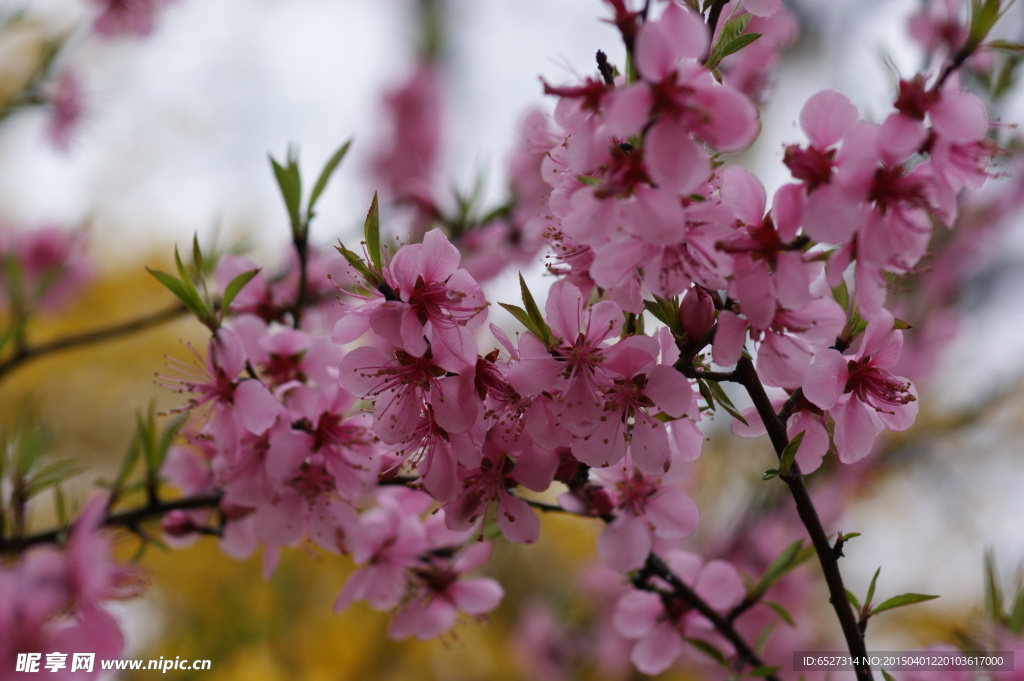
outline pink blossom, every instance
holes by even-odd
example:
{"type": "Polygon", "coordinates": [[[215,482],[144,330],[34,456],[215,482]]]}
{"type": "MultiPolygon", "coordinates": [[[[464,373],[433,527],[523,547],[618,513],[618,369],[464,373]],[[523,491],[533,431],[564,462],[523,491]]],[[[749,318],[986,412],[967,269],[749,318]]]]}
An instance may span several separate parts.
{"type": "Polygon", "coordinates": [[[603,301],[586,308],[581,292],[567,281],[558,281],[550,288],[546,305],[546,320],[556,341],[550,352],[530,334],[522,336],[519,349],[521,359],[509,370],[508,383],[522,396],[534,396],[554,388],[560,390],[556,412],[560,423],[570,432],[578,436],[586,435],[598,426],[603,410],[598,389],[608,381],[602,366],[608,346],[603,342],[616,333],[622,322],[622,312],[618,305],[610,301],[603,301]]]}
{"type": "Polygon", "coordinates": [[[610,568],[622,572],[627,572],[641,567],[654,546],[655,539],[666,540],[680,539],[691,534],[698,521],[698,510],[695,503],[676,485],[689,468],[680,461],[667,474],[660,476],[646,475],[627,458],[621,465],[603,469],[592,469],[591,474],[596,481],[602,484],[610,497],[611,506],[618,511],[618,516],[603,529],[598,541],[598,552],[604,564],[610,568]]]}
{"type": "Polygon", "coordinates": [[[103,37],[110,38],[133,34],[140,36],[145,36],[151,33],[154,27],[156,13],[167,0],[93,0],[93,4],[97,5],[101,12],[94,22],[94,29],[103,37]]]}
{"type": "Polygon", "coordinates": [[[599,467],[615,464],[623,457],[630,442],[634,462],[641,471],[650,474],[664,473],[669,469],[670,457],[666,424],[653,417],[659,411],[677,419],[690,411],[694,401],[692,387],[679,371],[670,366],[658,364],[658,343],[653,337],[631,336],[611,347],[603,367],[612,383],[603,390],[604,416],[594,431],[573,444],[573,452],[577,459],[586,464],[599,467]]]}
{"type": "Polygon", "coordinates": [[[836,350],[826,349],[815,357],[803,386],[804,394],[811,403],[829,413],[835,423],[833,439],[841,461],[852,464],[869,453],[875,438],[883,429],[904,430],[912,424],[917,412],[916,391],[908,380],[891,374],[889,370],[897,361],[902,345],[902,332],[895,329],[892,316],[884,311],[879,318],[869,323],[857,354],[851,358],[845,357],[836,350]]]}
{"type": "Polygon", "coordinates": [[[495,580],[488,578],[465,579],[464,574],[482,565],[490,555],[491,543],[485,542],[470,545],[452,560],[437,556],[429,557],[418,567],[413,570],[414,580],[411,584],[407,600],[393,617],[388,634],[393,639],[402,639],[414,636],[421,640],[427,640],[441,635],[455,624],[460,611],[477,618],[496,608],[505,593],[495,580]]]}
{"type": "Polygon", "coordinates": [[[351,539],[350,546],[354,563],[363,566],[349,577],[334,603],[334,613],[340,612],[355,600],[364,600],[377,610],[387,610],[398,606],[408,586],[407,571],[414,569],[430,546],[421,517],[430,507],[431,498],[420,492],[400,488],[382,489],[377,494],[378,505],[360,516],[358,530],[351,539]]]}

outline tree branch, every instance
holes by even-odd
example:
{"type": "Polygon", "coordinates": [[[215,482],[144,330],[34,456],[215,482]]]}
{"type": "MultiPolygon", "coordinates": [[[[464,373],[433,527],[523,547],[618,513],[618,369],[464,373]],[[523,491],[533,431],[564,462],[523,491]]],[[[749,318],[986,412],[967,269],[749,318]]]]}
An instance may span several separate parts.
{"type": "Polygon", "coordinates": [[[116,338],[154,327],[177,318],[187,313],[187,309],[180,303],[163,310],[129,321],[36,345],[19,347],[16,352],[0,364],[0,378],[23,364],[50,354],[116,338]]]}
{"type": "MultiPolygon", "coordinates": [[[[101,527],[120,527],[135,529],[143,522],[175,510],[192,510],[217,507],[222,498],[220,491],[207,494],[185,497],[169,501],[156,500],[144,506],[108,515],[101,527]]],[[[17,537],[0,541],[0,553],[16,553],[36,545],[57,542],[61,535],[72,530],[74,525],[67,528],[56,528],[21,537],[17,537]]]]}
{"type": "MultiPolygon", "coordinates": [[[[856,616],[848,600],[837,560],[808,491],[798,465],[794,462],[788,473],[780,476],[789,488],[800,518],[806,529],[818,556],[830,595],[830,601],[839,621],[851,655],[862,662],[867,655],[866,646],[863,635],[858,626],[856,616]]],[[[767,431],[777,455],[781,456],[789,441],[785,425],[775,412],[750,358],[742,358],[737,365],[736,373],[753,401],[767,431]]],[[[862,663],[854,667],[858,681],[867,681],[873,679],[870,666],[862,663]]]]}

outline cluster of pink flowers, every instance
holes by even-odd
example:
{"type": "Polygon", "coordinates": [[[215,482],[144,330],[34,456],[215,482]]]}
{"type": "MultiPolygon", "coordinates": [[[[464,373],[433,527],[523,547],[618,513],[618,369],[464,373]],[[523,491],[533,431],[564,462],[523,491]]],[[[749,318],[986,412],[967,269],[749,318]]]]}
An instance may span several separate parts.
{"type": "MultiPolygon", "coordinates": [[[[719,156],[748,147],[760,131],[754,96],[765,81],[750,60],[770,61],[767,56],[728,60],[715,75],[703,63],[713,46],[701,16],[675,1],[641,24],[621,0],[609,2],[634,57],[635,73],[628,79],[603,68],[601,78],[544,89],[557,98],[553,129],[539,113],[526,119],[523,149],[513,160],[514,201],[500,228],[484,225],[456,237],[472,263],[483,278],[501,269],[479,258],[491,246],[543,235],[558,256],[543,312],[525,289],[519,319],[530,328],[513,339],[492,323],[499,348],[480,351],[489,307],[477,278],[441,229],[426,230],[421,242],[369,254],[363,268],[345,269],[344,259],[313,258],[308,269],[311,305],[300,328],[290,324],[295,281],[272,282],[259,274],[231,304],[231,322],[212,337],[202,368],[171,382],[190,395],[189,445],[174,450],[166,472],[186,493],[222,492],[223,543],[236,556],[263,546],[269,572],[280,549],[304,541],[353,558],[358,568],[337,597],[336,610],[358,599],[394,613],[392,636],[429,638],[447,631],[461,613],[479,617],[497,606],[503,591],[492,579],[465,576],[486,560],[491,536],[532,544],[542,529],[530,494],[561,488],[560,509],[605,520],[597,550],[606,567],[635,575],[655,553],[713,609],[726,611],[746,594],[735,566],[685,553],[684,540],[698,525],[698,509],[685,490],[689,466],[702,453],[701,413],[714,407],[695,380],[754,356],[758,377],[787,403],[789,437],[804,436],[795,461],[808,472],[832,449],[848,464],[868,455],[879,432],[908,428],[916,413],[916,389],[896,371],[903,331],[886,306],[887,278],[912,272],[925,252],[934,221],[953,224],[959,190],[983,184],[994,152],[985,106],[950,77],[930,83],[922,76],[901,82],[893,113],[880,124],[864,122],[848,97],[828,89],[808,99],[799,118],[807,143],[788,145],[783,160],[794,178],[769,200],[757,177],[719,156]],[[635,322],[651,306],[670,310],[663,327],[646,336],[635,322]],[[324,305],[325,271],[346,292],[340,305],[324,305]]],[[[614,627],[632,645],[631,661],[646,674],[666,669],[695,635],[730,650],[705,617],[669,594],[669,584],[655,574],[620,597],[614,627]]],[[[404,129],[403,155],[384,149],[376,165],[396,197],[430,199],[429,172],[436,152],[435,75],[423,70],[389,101],[397,121],[426,106],[427,117],[404,129]]],[[[791,38],[791,19],[777,1],[743,3],[770,36],[761,47],[776,51],[791,38]]],[[[194,534],[206,520],[201,512],[178,512],[165,519],[165,530],[178,539],[194,534]]],[[[228,257],[217,274],[222,286],[253,264],[228,257]]],[[[751,409],[733,427],[742,436],[764,433],[764,426],[751,409]]]]}
{"type": "MultiPolygon", "coordinates": [[[[511,201],[485,218],[446,215],[433,186],[440,136],[440,88],[437,67],[424,63],[386,101],[397,135],[375,155],[373,169],[392,199],[416,207],[413,240],[393,250],[382,248],[375,214],[368,220],[363,262],[346,248],[330,256],[310,251],[303,235],[280,279],[256,272],[240,291],[228,291],[257,264],[237,255],[221,258],[209,288],[225,295],[204,323],[214,331],[205,350],[159,379],[187,397],[179,410],[190,416],[161,473],[186,495],[212,500],[218,512],[184,506],[164,516],[163,531],[174,545],[216,532],[226,553],[241,557],[262,549],[268,577],[284,548],[303,544],[350,557],[356,568],[335,597],[336,612],[359,600],[392,614],[392,638],[443,636],[464,616],[480,619],[499,605],[504,591],[494,579],[474,574],[490,557],[493,538],[531,545],[541,534],[540,508],[600,520],[597,555],[613,579],[602,586],[607,626],[593,636],[643,673],[658,674],[702,645],[752,661],[707,610],[737,618],[764,596],[741,578],[739,567],[764,570],[779,542],[750,535],[746,552],[728,546],[709,560],[688,551],[700,514],[687,485],[704,443],[702,421],[721,404],[737,416],[731,428],[744,437],[768,431],[755,407],[736,413],[718,382],[767,385],[804,474],[817,469],[830,451],[845,465],[868,457],[882,431],[908,429],[917,414],[917,391],[900,364],[905,324],[896,318],[888,297],[891,279],[918,271],[936,223],[952,227],[958,216],[957,194],[985,183],[995,153],[986,106],[962,88],[954,68],[900,80],[891,112],[878,123],[867,122],[847,96],[828,89],[807,100],[798,121],[807,141],[785,145],[781,159],[793,178],[770,198],[758,178],[723,155],[749,147],[760,131],[758,106],[779,51],[795,36],[795,21],[779,0],[751,0],[714,6],[727,20],[713,31],[688,4],[669,2],[632,10],[626,0],[606,0],[632,58],[620,75],[599,52],[599,76],[543,89],[557,100],[553,116],[527,115],[511,166],[511,201]],[[544,244],[552,250],[551,285],[541,306],[522,282],[522,306],[505,306],[526,329],[513,334],[488,321],[490,306],[480,282],[533,257],[544,244]]],[[[105,504],[94,500],[76,523],[64,551],[34,547],[0,570],[0,630],[18,635],[0,642],[0,663],[23,651],[81,647],[115,658],[124,641],[104,603],[132,585],[132,573],[109,562],[107,541],[96,532],[105,504]]],[[[18,314],[52,305],[84,278],[77,238],[46,228],[32,233],[0,232],[0,285],[18,314]]],[[[149,33],[159,0],[102,1],[95,29],[103,35],[149,33]]],[[[935,3],[913,21],[917,38],[950,56],[966,40],[947,3],[935,3]]],[[[77,85],[69,79],[57,90],[55,132],[62,138],[77,115],[77,85]]],[[[763,606],[736,626],[757,635],[776,618],[763,606]]],[[[771,592],[776,603],[798,603],[806,595],[782,583],[771,592]]],[[[773,654],[799,636],[790,632],[766,643],[773,654]]],[[[758,531],[793,528],[771,517],[758,531]]]]}
{"type": "MultiPolygon", "coordinates": [[[[6,679],[16,668],[17,654],[26,652],[89,651],[102,658],[118,658],[124,646],[124,637],[117,620],[105,607],[110,600],[134,597],[140,591],[141,581],[132,567],[112,562],[110,540],[97,530],[104,518],[105,498],[97,496],[89,502],[76,521],[64,548],[42,544],[27,551],[14,563],[0,565],[0,629],[5,635],[0,638],[0,662],[6,679]]],[[[64,672],[62,678],[85,678],[88,674],[64,672]]]]}

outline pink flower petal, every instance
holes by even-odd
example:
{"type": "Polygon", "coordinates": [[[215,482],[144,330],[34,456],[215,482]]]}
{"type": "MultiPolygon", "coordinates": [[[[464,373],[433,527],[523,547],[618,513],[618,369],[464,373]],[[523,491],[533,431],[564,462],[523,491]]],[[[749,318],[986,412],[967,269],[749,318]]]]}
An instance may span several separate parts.
{"type": "Polygon", "coordinates": [[[804,396],[817,407],[828,410],[834,406],[844,392],[846,383],[849,377],[848,361],[835,349],[827,349],[818,353],[812,362],[803,385],[804,396]]]}
{"type": "Polygon", "coordinates": [[[808,99],[801,111],[800,118],[801,127],[813,145],[823,150],[837,143],[858,120],[859,114],[856,107],[847,96],[834,90],[822,90],[808,99]]]}
{"type": "Polygon", "coordinates": [[[628,514],[624,514],[605,526],[598,538],[598,551],[602,561],[608,568],[621,572],[628,572],[639,568],[644,564],[651,549],[651,536],[645,520],[641,517],[628,514]]]}
{"type": "Polygon", "coordinates": [[[683,651],[684,643],[679,633],[670,622],[664,621],[659,624],[633,648],[630,658],[636,668],[642,673],[650,675],[656,675],[666,670],[683,651]]]}

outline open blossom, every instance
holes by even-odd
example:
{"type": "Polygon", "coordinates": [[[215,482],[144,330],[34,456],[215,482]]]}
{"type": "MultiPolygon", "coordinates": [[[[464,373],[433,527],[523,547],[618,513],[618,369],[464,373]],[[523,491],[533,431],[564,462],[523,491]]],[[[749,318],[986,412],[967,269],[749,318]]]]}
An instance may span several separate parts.
{"type": "Polygon", "coordinates": [[[618,512],[617,517],[604,528],[598,540],[598,552],[605,565],[622,573],[640,568],[655,545],[655,540],[673,540],[688,536],[698,524],[698,509],[688,495],[676,486],[689,469],[681,460],[666,474],[658,476],[645,475],[627,458],[622,464],[605,469],[591,469],[591,475],[607,492],[609,505],[618,512]]]}
{"type": "Polygon", "coordinates": [[[841,461],[851,464],[869,453],[875,438],[883,429],[904,430],[912,424],[917,413],[916,391],[908,380],[890,373],[898,358],[902,347],[902,332],[894,328],[894,320],[886,311],[878,319],[869,323],[856,356],[850,358],[833,349],[826,349],[815,357],[803,386],[804,395],[813,404],[831,415],[835,424],[833,439],[841,461]]]}
{"type": "Polygon", "coordinates": [[[202,368],[190,366],[179,360],[174,363],[184,376],[180,378],[162,377],[166,384],[195,395],[180,410],[193,410],[201,407],[208,408],[214,421],[226,420],[256,434],[266,431],[278,417],[282,407],[260,380],[241,376],[245,368],[246,358],[242,341],[232,329],[222,328],[211,338],[202,368]]]}
{"type": "Polygon", "coordinates": [[[339,344],[356,340],[372,329],[375,334],[413,357],[422,358],[429,349],[434,361],[447,370],[457,372],[470,368],[476,363],[477,349],[471,330],[486,323],[486,301],[479,285],[466,270],[459,267],[460,253],[440,230],[434,229],[425,235],[422,243],[403,246],[383,269],[381,289],[365,302],[348,309],[348,314],[335,325],[333,340],[339,344]]]}
{"type": "Polygon", "coordinates": [[[604,366],[611,383],[603,391],[603,417],[593,432],[572,444],[574,456],[584,464],[600,467],[616,464],[623,456],[630,445],[634,463],[644,473],[659,474],[667,471],[671,462],[666,424],[654,417],[659,411],[678,419],[691,410],[693,403],[693,389],[681,373],[671,366],[658,363],[659,346],[655,338],[643,336],[629,336],[610,348],[604,366]]]}
{"type": "Polygon", "coordinates": [[[550,352],[533,335],[524,335],[520,342],[520,359],[509,372],[508,381],[520,395],[533,396],[554,388],[561,391],[556,410],[560,425],[576,436],[586,435],[598,425],[603,411],[598,390],[608,380],[602,366],[608,346],[603,342],[616,333],[622,322],[622,309],[612,301],[602,301],[591,307],[587,307],[579,290],[567,281],[558,281],[550,289],[546,305],[546,318],[552,333],[558,340],[550,352]]]}
{"type": "Polygon", "coordinates": [[[464,549],[454,558],[439,556],[429,556],[413,570],[414,579],[410,584],[408,599],[393,617],[388,634],[393,639],[403,639],[412,636],[422,640],[434,638],[442,634],[454,625],[460,612],[473,616],[481,616],[497,607],[505,592],[495,580],[488,578],[464,578],[465,574],[483,564],[491,554],[491,542],[474,543],[464,549]]]}

